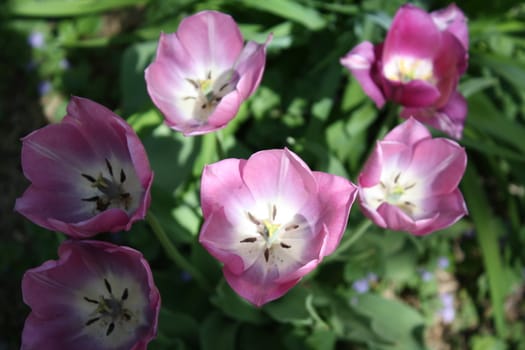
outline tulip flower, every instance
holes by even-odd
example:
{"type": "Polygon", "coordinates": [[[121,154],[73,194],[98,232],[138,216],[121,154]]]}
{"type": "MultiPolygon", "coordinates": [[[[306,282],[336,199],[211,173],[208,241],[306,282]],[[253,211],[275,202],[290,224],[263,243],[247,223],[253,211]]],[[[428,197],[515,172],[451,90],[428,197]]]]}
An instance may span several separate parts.
{"type": "Polygon", "coordinates": [[[468,37],[465,16],[455,5],[429,14],[410,3],[401,7],[395,16],[384,42],[377,45],[367,42],[359,44],[341,59],[341,63],[351,71],[366,93],[376,104],[379,109],[389,100],[397,103],[406,108],[400,114],[406,118],[413,117],[424,123],[443,131],[454,138],[460,138],[467,111],[466,101],[456,90],[460,75],[466,70],[468,56],[468,37]]]}
{"type": "Polygon", "coordinates": [[[366,163],[358,179],[359,191],[359,202],[364,214],[380,227],[409,232],[416,235],[423,235],[448,227],[468,213],[462,194],[457,187],[465,170],[467,160],[465,150],[452,140],[441,138],[432,138],[428,130],[412,117],[389,132],[382,141],[378,141],[375,149],[366,163]]]}
{"type": "Polygon", "coordinates": [[[204,221],[200,234],[199,241],[215,258],[224,263],[223,270],[225,278],[234,291],[255,305],[260,306],[283,295],[305,275],[316,267],[325,256],[332,253],[339,243],[346,227],[350,208],[357,194],[356,187],[346,179],[322,172],[312,172],[302,160],[288,149],[259,151],[247,159],[226,159],[205,167],[201,184],[201,199],[204,221]]]}
{"type": "Polygon", "coordinates": [[[14,209],[35,223],[50,230],[62,231],[74,238],[86,238],[101,232],[114,232],[130,229],[133,222],[144,218],[150,202],[150,189],[153,177],[145,150],[140,140],[131,127],[118,116],[106,108],[90,100],[73,96],[67,107],[67,116],[58,124],[48,125],[30,134],[22,139],[22,166],[25,176],[31,181],[31,185],[16,202],[14,209]]]}
{"type": "Polygon", "coordinates": [[[140,252],[133,249],[99,241],[63,241],[59,249],[59,260],[48,260],[40,266],[26,271],[22,280],[23,301],[32,309],[25,323],[22,335],[22,350],[50,350],[65,349],[88,350],[145,350],[149,341],[155,337],[160,306],[160,295],[154,283],[149,265],[140,252]]]}
{"type": "Polygon", "coordinates": [[[145,78],[148,92],[152,100],[165,116],[165,121],[170,127],[187,135],[195,135],[208,133],[226,126],[229,121],[235,117],[242,102],[254,92],[260,83],[265,66],[266,54],[266,46],[272,36],[263,45],[250,41],[243,47],[243,38],[235,21],[228,15],[214,11],[203,11],[186,18],[181,22],[176,33],[168,34],[161,34],[155,60],[145,71],[145,78]]]}

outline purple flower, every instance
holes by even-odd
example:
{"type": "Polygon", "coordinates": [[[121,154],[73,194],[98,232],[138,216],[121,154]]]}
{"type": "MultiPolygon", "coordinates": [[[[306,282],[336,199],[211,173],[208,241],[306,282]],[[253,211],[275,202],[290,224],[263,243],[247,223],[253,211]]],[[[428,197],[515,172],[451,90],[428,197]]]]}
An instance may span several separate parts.
{"type": "Polygon", "coordinates": [[[440,310],[439,313],[440,317],[441,316],[443,323],[448,324],[452,323],[455,317],[456,311],[455,313],[454,302],[454,295],[451,293],[444,293],[439,295],[443,306],[440,310]]]}
{"type": "Polygon", "coordinates": [[[422,235],[448,227],[468,213],[462,194],[457,187],[465,170],[467,160],[465,150],[455,142],[448,139],[440,138],[433,139],[428,131],[421,123],[411,118],[390,131],[382,141],[378,141],[375,149],[367,161],[358,179],[359,189],[359,202],[364,214],[380,227],[406,231],[416,235],[422,235]]]}
{"type": "Polygon", "coordinates": [[[355,201],[356,187],[344,178],[321,172],[312,172],[302,160],[288,149],[259,151],[247,159],[226,159],[205,167],[201,184],[201,199],[204,221],[200,234],[199,241],[215,258],[224,263],[223,271],[227,282],[242,297],[254,304],[260,306],[283,295],[305,275],[316,267],[326,255],[331,254],[338,245],[345,230],[351,205],[355,201]]]}
{"type": "Polygon", "coordinates": [[[26,271],[22,280],[22,292],[24,301],[31,309],[31,313],[26,320],[22,335],[22,350],[34,349],[45,350],[67,349],[86,350],[96,349],[127,350],[145,350],[149,341],[155,337],[157,329],[157,320],[160,307],[160,295],[154,283],[149,265],[140,252],[133,249],[98,241],[69,241],[62,242],[58,252],[59,260],[50,260],[38,267],[26,271]]]}
{"type": "Polygon", "coordinates": [[[428,281],[432,280],[433,276],[432,272],[423,269],[423,270],[420,271],[420,275],[422,280],[426,282],[430,282],[428,281]]]}
{"type": "Polygon", "coordinates": [[[62,58],[64,59],[61,59],[59,63],[59,67],[64,70],[66,70],[70,68],[70,63],[66,58],[62,58]]]}
{"type": "Polygon", "coordinates": [[[203,11],[184,19],[180,24],[177,32],[172,34],[161,34],[155,61],[146,69],[145,74],[148,93],[155,104],[164,114],[166,122],[170,127],[187,135],[195,135],[207,133],[224,127],[237,113],[242,102],[254,92],[260,83],[265,66],[267,42],[271,39],[271,35],[264,45],[249,41],[243,48],[243,38],[235,21],[228,15],[214,11],[203,11]]]}
{"type": "Polygon", "coordinates": [[[357,293],[362,294],[368,292],[369,288],[369,280],[366,278],[361,278],[363,279],[359,279],[353,282],[352,287],[357,293]]]}
{"type": "Polygon", "coordinates": [[[44,46],[44,42],[45,38],[43,33],[38,31],[34,31],[29,34],[29,35],[27,39],[28,44],[33,48],[40,48],[44,46]]]}
{"type": "Polygon", "coordinates": [[[50,92],[52,88],[52,85],[50,81],[47,80],[39,82],[38,87],[38,91],[40,96],[43,96],[50,92]]]}
{"type": "Polygon", "coordinates": [[[460,75],[464,73],[467,66],[468,54],[468,40],[466,20],[459,8],[452,6],[430,14],[410,4],[401,7],[396,14],[384,42],[375,46],[369,42],[362,42],[341,59],[341,64],[348,68],[359,82],[368,96],[381,108],[388,99],[404,106],[401,116],[406,118],[413,117],[446,133],[455,138],[460,138],[467,111],[466,101],[456,90],[460,75]]]}
{"type": "Polygon", "coordinates": [[[139,138],[128,124],[118,116],[106,108],[90,100],[73,96],[67,108],[67,114],[61,123],[49,125],[37,130],[22,139],[22,167],[25,175],[32,183],[22,196],[16,200],[15,210],[37,224],[46,228],[63,232],[74,238],[86,238],[101,232],[114,232],[130,229],[133,222],[144,218],[150,202],[150,189],[153,178],[145,150],[139,138]]]}
{"type": "Polygon", "coordinates": [[[439,258],[437,264],[439,268],[444,269],[448,268],[450,264],[448,258],[444,256],[443,256],[439,258]]]}

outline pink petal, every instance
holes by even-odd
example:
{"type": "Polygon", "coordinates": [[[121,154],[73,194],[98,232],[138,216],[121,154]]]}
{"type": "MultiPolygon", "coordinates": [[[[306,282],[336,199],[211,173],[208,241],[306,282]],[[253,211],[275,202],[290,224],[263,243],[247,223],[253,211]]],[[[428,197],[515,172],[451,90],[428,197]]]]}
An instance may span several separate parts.
{"type": "Polygon", "coordinates": [[[322,219],[326,226],[328,234],[326,247],[324,249],[324,255],[328,255],[332,253],[338,245],[345,231],[351,206],[355,200],[357,193],[357,189],[355,185],[344,178],[326,173],[318,172],[313,172],[318,184],[322,211],[319,216],[322,219]]]}
{"type": "Polygon", "coordinates": [[[414,150],[412,161],[410,167],[411,171],[418,176],[420,180],[431,184],[429,188],[431,195],[436,195],[449,193],[456,189],[464,173],[466,167],[467,159],[465,150],[452,140],[441,138],[424,140],[417,144],[414,150]]]}
{"type": "Polygon", "coordinates": [[[377,62],[382,59],[380,58],[381,52],[369,42],[363,42],[355,47],[342,58],[341,58],[340,63],[351,71],[352,75],[355,77],[362,87],[364,91],[375,103],[378,108],[381,108],[386,102],[385,97],[381,89],[381,84],[378,83],[377,78],[378,74],[377,69],[377,62]]]}
{"type": "Polygon", "coordinates": [[[429,224],[417,228],[413,233],[419,235],[426,234],[449,227],[458,221],[464,216],[468,214],[466,204],[459,189],[455,189],[454,191],[448,194],[435,197],[430,197],[421,204],[425,207],[425,211],[436,213],[435,219],[429,224]]]}
{"type": "Polygon", "coordinates": [[[443,9],[432,12],[430,14],[432,18],[440,30],[444,31],[448,31],[454,35],[462,44],[465,49],[467,50],[469,46],[469,39],[468,34],[467,19],[462,11],[454,4],[450,4],[449,6],[443,9]]]}
{"type": "Polygon", "coordinates": [[[425,126],[419,122],[413,119],[410,119],[400,124],[393,129],[384,137],[383,141],[395,141],[406,145],[411,146],[418,142],[422,140],[431,138],[431,134],[425,126]]]}
{"type": "Polygon", "coordinates": [[[181,43],[191,57],[193,64],[202,68],[204,77],[208,68],[215,67],[219,70],[225,70],[232,67],[235,61],[241,52],[243,44],[243,38],[234,20],[228,15],[214,11],[203,11],[194,15],[187,17],[181,22],[177,31],[177,36],[181,43]]]}
{"type": "Polygon", "coordinates": [[[448,101],[443,107],[436,110],[435,108],[404,108],[400,115],[405,118],[413,117],[419,121],[444,132],[450,136],[457,139],[461,139],[463,129],[467,112],[467,103],[464,97],[457,92],[454,92],[448,101]]]}
{"type": "Polygon", "coordinates": [[[240,79],[236,87],[240,94],[242,99],[246,99],[253,94],[253,93],[259,85],[264,71],[266,60],[266,47],[272,39],[271,33],[264,44],[259,44],[252,41],[247,42],[236,62],[235,67],[236,72],[240,75],[240,79]]]}
{"type": "Polygon", "coordinates": [[[425,107],[434,104],[439,98],[441,94],[438,88],[432,84],[421,80],[413,80],[407,83],[395,81],[391,81],[385,78],[382,83],[382,87],[385,95],[388,100],[391,100],[404,106],[417,107],[425,107]]]}
{"type": "Polygon", "coordinates": [[[441,37],[441,33],[428,13],[417,7],[410,4],[406,4],[397,11],[387,35],[384,43],[383,56],[383,61],[388,62],[391,57],[395,55],[408,56],[423,59],[431,59],[435,56],[440,45],[441,37]]]}
{"type": "Polygon", "coordinates": [[[250,190],[254,198],[263,201],[271,202],[277,198],[285,198],[296,203],[296,207],[302,207],[318,189],[316,181],[307,165],[293,153],[287,149],[282,150],[268,150],[255,153],[248,159],[244,168],[242,176],[246,185],[250,190]]]}

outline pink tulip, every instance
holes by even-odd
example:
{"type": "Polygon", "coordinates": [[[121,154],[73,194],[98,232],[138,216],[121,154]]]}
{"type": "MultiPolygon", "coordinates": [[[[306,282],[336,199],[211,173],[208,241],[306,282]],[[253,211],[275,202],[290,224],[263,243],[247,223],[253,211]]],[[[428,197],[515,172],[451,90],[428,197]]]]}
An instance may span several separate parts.
{"type": "Polygon", "coordinates": [[[460,75],[466,71],[468,56],[468,37],[466,20],[462,12],[455,5],[429,14],[413,5],[408,4],[401,7],[395,16],[384,42],[375,46],[369,42],[359,44],[341,59],[341,63],[351,71],[369,97],[381,108],[387,100],[393,101],[405,107],[401,114],[404,118],[413,117],[424,123],[435,127],[456,138],[461,137],[465,117],[467,112],[466,101],[456,90],[460,75]]]}
{"type": "Polygon", "coordinates": [[[22,166],[25,176],[31,181],[31,185],[16,202],[14,209],[35,223],[48,229],[64,232],[74,238],[86,238],[101,232],[114,232],[130,229],[133,222],[144,218],[150,202],[150,189],[153,177],[145,150],[139,138],[127,123],[108,109],[90,100],[73,96],[67,108],[67,114],[61,123],[45,126],[23,138],[22,153],[22,166]]]}
{"type": "Polygon", "coordinates": [[[203,11],[184,19],[180,24],[177,32],[172,34],[161,34],[155,61],[144,71],[148,93],[155,104],[165,116],[166,123],[172,128],[182,132],[186,135],[195,135],[208,133],[226,126],[229,121],[235,117],[242,102],[254,92],[260,83],[265,66],[266,54],[266,46],[270,40],[271,35],[263,45],[250,41],[243,47],[243,39],[239,29],[234,20],[228,15],[214,11],[203,11]]]}
{"type": "Polygon", "coordinates": [[[423,125],[414,119],[410,118],[387,134],[382,141],[378,141],[376,147],[359,176],[359,202],[365,215],[380,227],[411,232],[416,235],[424,235],[450,226],[468,213],[462,194],[457,187],[465,170],[467,160],[465,150],[455,142],[444,138],[431,138],[431,135],[423,125]]]}
{"type": "Polygon", "coordinates": [[[239,295],[255,305],[260,306],[283,295],[305,275],[316,267],[324,257],[335,250],[345,230],[350,208],[354,201],[357,193],[356,187],[346,179],[322,172],[312,172],[302,160],[288,149],[261,151],[252,155],[248,160],[238,159],[227,159],[207,166],[203,173],[201,187],[201,199],[204,221],[199,240],[212,255],[224,264],[223,271],[227,282],[239,295]]]}
{"type": "Polygon", "coordinates": [[[22,335],[22,350],[55,350],[60,349],[97,350],[145,350],[149,341],[155,337],[160,306],[160,295],[154,283],[149,265],[140,252],[133,249],[99,241],[65,241],[59,248],[59,260],[48,260],[40,266],[26,271],[22,281],[22,290],[24,302],[31,308],[31,313],[26,320],[22,335]]]}

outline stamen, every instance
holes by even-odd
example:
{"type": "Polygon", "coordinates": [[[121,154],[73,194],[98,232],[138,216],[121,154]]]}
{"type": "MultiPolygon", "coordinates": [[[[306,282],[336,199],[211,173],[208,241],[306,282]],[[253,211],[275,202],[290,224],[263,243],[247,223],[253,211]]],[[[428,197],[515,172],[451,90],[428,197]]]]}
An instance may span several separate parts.
{"type": "Polygon", "coordinates": [[[407,190],[413,188],[416,184],[417,183],[412,183],[414,184],[411,184],[405,187],[404,189],[407,190]]]}
{"type": "Polygon", "coordinates": [[[386,189],[386,188],[385,184],[381,181],[379,183],[382,189],[386,189]]]}
{"type": "Polygon", "coordinates": [[[281,241],[280,246],[283,248],[287,248],[285,249],[291,248],[291,246],[282,242],[281,241]]]}
{"type": "Polygon", "coordinates": [[[191,79],[187,78],[186,79],[187,81],[192,84],[194,88],[198,90],[199,88],[199,84],[195,81],[191,79]]]}
{"type": "Polygon", "coordinates": [[[206,109],[207,105],[206,103],[205,103],[201,105],[201,109],[206,109]]]}
{"type": "Polygon", "coordinates": [[[126,177],[125,173],[123,169],[121,169],[120,176],[120,183],[122,184],[124,181],[125,183],[126,177]]]}
{"type": "Polygon", "coordinates": [[[230,83],[226,83],[224,84],[219,88],[219,92],[222,92],[229,84],[230,83]]]}
{"type": "Polygon", "coordinates": [[[211,71],[208,71],[207,75],[207,79],[210,80],[211,80],[212,76],[211,71]]]}
{"type": "Polygon", "coordinates": [[[121,301],[123,301],[127,299],[128,297],[128,290],[129,289],[125,288],[121,297],[121,301]]]}
{"type": "Polygon", "coordinates": [[[249,237],[251,238],[247,238],[240,241],[240,243],[252,243],[257,241],[257,238],[255,237],[249,237]]]}
{"type": "Polygon", "coordinates": [[[106,168],[107,166],[108,171],[111,176],[112,178],[113,176],[113,170],[111,165],[107,158],[105,158],[106,168]]]}
{"type": "Polygon", "coordinates": [[[274,205],[272,205],[272,221],[275,221],[276,215],[276,206],[274,205]]]}
{"type": "Polygon", "coordinates": [[[104,280],[105,286],[109,293],[112,294],[112,289],[110,284],[106,278],[104,278],[104,280]]]}
{"type": "Polygon", "coordinates": [[[80,175],[89,181],[93,183],[97,182],[95,181],[97,180],[93,177],[89,175],[81,173],[83,174],[80,175]]]}
{"type": "Polygon", "coordinates": [[[264,252],[264,257],[266,262],[268,262],[269,258],[269,250],[267,247],[264,252]]]}
{"type": "Polygon", "coordinates": [[[86,322],[85,325],[88,326],[99,320],[102,317],[97,317],[92,319],[91,319],[86,322]]]}
{"type": "Polygon", "coordinates": [[[256,224],[257,225],[261,225],[261,222],[257,219],[249,212],[247,213],[248,217],[252,223],[256,224]]]}
{"type": "Polygon", "coordinates": [[[285,227],[285,231],[289,231],[294,230],[300,227],[298,226],[300,225],[294,224],[290,224],[292,225],[287,225],[289,226],[285,227]]]}
{"type": "Polygon", "coordinates": [[[115,327],[115,326],[114,322],[111,322],[108,327],[106,334],[106,336],[109,336],[113,331],[115,327]]]}
{"type": "Polygon", "coordinates": [[[85,300],[88,302],[96,304],[98,304],[100,303],[96,300],[86,297],[84,297],[84,301],[85,300]]]}
{"type": "Polygon", "coordinates": [[[94,197],[84,198],[80,199],[83,201],[92,202],[97,201],[99,200],[99,196],[92,196],[94,197]]]}
{"type": "Polygon", "coordinates": [[[398,173],[394,179],[394,183],[397,184],[398,181],[401,174],[402,173],[398,173]]]}

